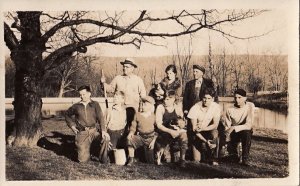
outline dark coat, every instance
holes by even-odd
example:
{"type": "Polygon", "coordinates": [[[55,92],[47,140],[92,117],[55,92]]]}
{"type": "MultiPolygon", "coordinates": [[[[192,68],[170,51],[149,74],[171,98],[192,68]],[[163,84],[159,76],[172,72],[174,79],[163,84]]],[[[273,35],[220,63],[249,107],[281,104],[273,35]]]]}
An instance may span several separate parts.
{"type": "Polygon", "coordinates": [[[189,111],[192,106],[199,101],[204,97],[204,93],[205,89],[209,87],[214,88],[214,84],[213,84],[212,80],[203,78],[203,81],[200,88],[199,97],[200,100],[197,100],[194,93],[195,91],[195,84],[196,80],[192,80],[186,83],[185,89],[183,97],[183,109],[185,112],[185,110],[189,111]]]}

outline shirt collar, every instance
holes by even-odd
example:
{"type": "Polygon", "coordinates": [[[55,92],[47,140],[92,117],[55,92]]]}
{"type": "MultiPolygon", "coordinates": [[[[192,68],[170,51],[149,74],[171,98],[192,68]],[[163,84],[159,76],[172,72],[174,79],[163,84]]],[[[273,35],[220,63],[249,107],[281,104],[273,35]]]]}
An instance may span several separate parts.
{"type": "Polygon", "coordinates": [[[80,101],[79,103],[80,103],[86,106],[87,105],[91,103],[93,101],[91,100],[90,100],[87,102],[80,101]]]}
{"type": "Polygon", "coordinates": [[[112,107],[113,110],[117,110],[118,111],[122,110],[123,106],[121,106],[116,104],[115,103],[112,107]]]}

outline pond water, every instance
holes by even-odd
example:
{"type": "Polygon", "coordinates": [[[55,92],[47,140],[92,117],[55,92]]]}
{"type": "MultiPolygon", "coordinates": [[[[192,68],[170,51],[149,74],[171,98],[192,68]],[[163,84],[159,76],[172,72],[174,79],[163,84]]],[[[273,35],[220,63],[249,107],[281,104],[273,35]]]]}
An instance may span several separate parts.
{"type": "MultiPolygon", "coordinates": [[[[255,112],[255,116],[254,127],[261,128],[266,128],[277,129],[282,131],[287,134],[288,124],[287,115],[274,111],[267,109],[261,108],[257,108],[256,106],[255,112]]],[[[63,103],[57,104],[59,103],[51,104],[44,104],[43,106],[43,110],[44,114],[49,115],[62,113],[60,112],[66,110],[72,105],[71,101],[70,103],[63,103]]],[[[6,119],[13,118],[13,112],[12,107],[6,107],[6,119]]],[[[223,112],[224,113],[226,109],[227,108],[233,104],[232,102],[224,102],[224,101],[219,103],[222,108],[223,112]]],[[[104,112],[105,108],[104,103],[103,104],[100,100],[100,105],[104,112]]]]}
{"type": "MultiPolygon", "coordinates": [[[[261,108],[256,107],[255,112],[255,117],[254,126],[258,128],[266,128],[277,129],[282,131],[285,133],[287,133],[288,125],[287,115],[284,114],[279,112],[267,109],[261,108]]],[[[222,108],[223,112],[225,112],[226,108],[227,108],[233,104],[234,103],[228,102],[221,102],[219,103],[222,108]]]]}

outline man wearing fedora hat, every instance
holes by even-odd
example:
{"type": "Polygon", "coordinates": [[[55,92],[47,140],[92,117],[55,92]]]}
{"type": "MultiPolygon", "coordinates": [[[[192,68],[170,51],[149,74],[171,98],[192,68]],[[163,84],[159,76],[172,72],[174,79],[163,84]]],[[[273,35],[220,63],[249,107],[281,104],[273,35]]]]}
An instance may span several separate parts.
{"type": "Polygon", "coordinates": [[[102,82],[105,87],[105,88],[108,92],[112,92],[114,93],[120,91],[124,92],[124,104],[126,108],[126,114],[127,124],[125,128],[124,134],[125,136],[128,134],[130,125],[134,118],[135,114],[139,109],[140,102],[141,98],[145,97],[146,95],[146,91],[143,80],[138,76],[134,74],[134,69],[137,68],[137,65],[132,58],[128,58],[120,62],[122,64],[123,68],[123,74],[115,77],[110,84],[105,84],[105,79],[104,75],[101,79],[101,84],[102,82]]]}
{"type": "Polygon", "coordinates": [[[123,74],[115,77],[110,84],[106,84],[105,82],[105,78],[103,77],[101,78],[101,82],[105,84],[106,88],[107,91],[112,92],[123,91],[125,94],[125,103],[126,107],[132,107],[136,109],[137,110],[139,106],[140,100],[141,98],[146,96],[146,92],[143,80],[138,76],[134,74],[134,69],[138,67],[137,66],[133,59],[129,58],[125,59],[126,60],[119,62],[122,64],[123,68],[123,74]]]}

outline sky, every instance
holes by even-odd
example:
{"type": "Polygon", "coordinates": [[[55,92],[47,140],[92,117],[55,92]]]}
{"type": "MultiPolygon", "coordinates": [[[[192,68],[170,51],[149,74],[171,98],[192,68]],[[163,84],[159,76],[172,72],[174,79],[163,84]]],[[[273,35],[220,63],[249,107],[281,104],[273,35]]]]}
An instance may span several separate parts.
{"type": "MultiPolygon", "coordinates": [[[[192,40],[189,35],[164,39],[160,38],[152,38],[153,42],[164,46],[159,46],[143,43],[140,49],[138,49],[132,45],[124,45],[124,46],[108,44],[97,44],[88,47],[88,51],[87,55],[122,57],[136,57],[159,56],[172,55],[177,53],[176,42],[179,42],[179,49],[182,50],[187,49],[190,41],[191,43],[193,55],[206,55],[208,52],[208,42],[210,37],[213,54],[221,53],[225,49],[226,53],[235,54],[244,54],[248,53],[253,54],[288,54],[288,41],[287,37],[288,29],[287,9],[272,9],[256,17],[245,20],[229,27],[227,29],[239,36],[244,37],[256,36],[266,34],[266,35],[248,40],[230,39],[230,41],[222,36],[221,34],[214,31],[206,30],[201,30],[193,35],[192,40]]],[[[172,28],[172,25],[165,22],[150,28],[155,32],[170,31],[170,26],[172,31],[176,31],[176,28],[172,28]]],[[[137,16],[137,11],[133,10],[128,10],[124,19],[125,21],[137,16]]],[[[153,10],[155,11],[149,11],[154,15],[164,14],[167,10],[153,10]]],[[[5,47],[7,55],[10,51],[5,47]]],[[[98,14],[104,14],[103,11],[98,14]]]]}
{"type": "MultiPolygon", "coordinates": [[[[194,55],[204,55],[208,53],[208,42],[210,37],[213,53],[220,53],[224,49],[229,53],[243,54],[247,53],[254,54],[288,54],[288,37],[287,39],[288,27],[287,14],[286,10],[273,9],[258,16],[239,23],[229,28],[234,32],[236,32],[238,36],[254,36],[263,35],[263,36],[251,39],[242,40],[236,39],[230,39],[230,42],[220,34],[213,31],[203,30],[193,35],[192,41],[192,50],[194,55]]],[[[90,54],[94,55],[98,55],[99,53],[104,56],[127,56],[132,57],[155,56],[171,55],[176,53],[176,38],[170,38],[164,39],[158,38],[156,42],[165,46],[155,46],[147,43],[143,43],[140,49],[128,45],[124,46],[119,46],[108,44],[96,44],[88,49],[90,54]]],[[[182,36],[177,38],[181,49],[187,48],[191,36],[182,36]]],[[[169,26],[168,24],[163,24],[156,28],[163,29],[169,26]]]]}

